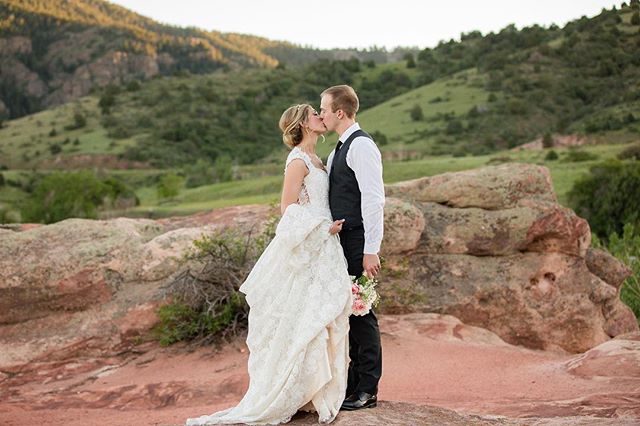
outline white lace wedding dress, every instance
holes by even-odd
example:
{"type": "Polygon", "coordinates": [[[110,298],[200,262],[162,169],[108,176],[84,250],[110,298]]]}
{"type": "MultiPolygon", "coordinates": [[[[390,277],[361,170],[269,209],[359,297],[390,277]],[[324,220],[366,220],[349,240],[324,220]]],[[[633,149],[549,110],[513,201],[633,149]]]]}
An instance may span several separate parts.
{"type": "Polygon", "coordinates": [[[351,285],[343,252],[337,236],[328,233],[332,221],[328,201],[328,176],[325,171],[314,166],[308,155],[295,147],[287,158],[287,166],[295,159],[302,159],[310,171],[304,179],[298,203],[288,206],[277,227],[275,237],[266,249],[239,290],[245,293],[250,309],[247,343],[250,353],[248,364],[250,381],[248,390],[237,406],[214,414],[187,420],[187,425],[227,424],[234,423],[261,424],[278,424],[288,422],[298,410],[318,412],[319,423],[330,423],[335,419],[345,395],[347,381],[349,316],[351,312],[351,285]]]}

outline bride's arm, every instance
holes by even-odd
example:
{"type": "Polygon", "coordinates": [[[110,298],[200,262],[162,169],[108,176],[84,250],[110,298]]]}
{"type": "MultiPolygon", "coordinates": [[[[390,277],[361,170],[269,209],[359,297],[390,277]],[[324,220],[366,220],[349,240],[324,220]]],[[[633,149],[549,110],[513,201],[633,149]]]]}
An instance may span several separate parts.
{"type": "Polygon", "coordinates": [[[284,214],[287,207],[291,204],[297,203],[304,178],[309,172],[303,160],[299,159],[295,159],[290,162],[286,169],[281,200],[281,214],[284,214]]]}

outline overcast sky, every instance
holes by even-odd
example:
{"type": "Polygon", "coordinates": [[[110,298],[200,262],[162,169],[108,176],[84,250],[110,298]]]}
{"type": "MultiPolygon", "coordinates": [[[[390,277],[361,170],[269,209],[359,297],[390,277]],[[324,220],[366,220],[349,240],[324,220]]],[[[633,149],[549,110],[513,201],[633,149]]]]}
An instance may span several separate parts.
{"type": "Polygon", "coordinates": [[[381,2],[373,0],[320,0],[315,2],[307,0],[224,0],[110,0],[136,12],[162,22],[182,26],[193,26],[209,30],[250,34],[319,48],[384,46],[390,49],[396,46],[434,47],[440,40],[459,39],[460,33],[479,29],[483,34],[499,30],[512,23],[518,28],[536,24],[547,26],[553,23],[562,26],[567,22],[585,15],[589,17],[596,15],[604,8],[619,7],[622,1],[588,0],[545,0],[525,1],[490,0],[478,1],[462,0],[442,1],[396,0],[381,2]]]}

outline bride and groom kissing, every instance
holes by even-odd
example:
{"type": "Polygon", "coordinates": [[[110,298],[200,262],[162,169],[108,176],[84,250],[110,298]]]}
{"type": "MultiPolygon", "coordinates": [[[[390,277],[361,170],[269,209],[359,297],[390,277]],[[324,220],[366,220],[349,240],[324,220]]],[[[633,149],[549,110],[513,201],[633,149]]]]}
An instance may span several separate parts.
{"type": "Polygon", "coordinates": [[[249,388],[237,406],[213,414],[187,420],[186,425],[232,424],[239,423],[262,424],[278,424],[287,422],[299,411],[317,412],[319,423],[331,423],[340,411],[376,407],[378,386],[382,371],[382,352],[377,318],[372,309],[365,315],[352,315],[352,276],[359,277],[364,274],[374,278],[380,270],[379,250],[383,235],[384,190],[380,152],[372,139],[355,120],[359,102],[356,92],[347,85],[332,86],[321,93],[320,113],[308,104],[295,105],[284,111],[279,123],[284,142],[291,150],[286,161],[281,202],[282,216],[277,226],[275,235],[240,288],[250,308],[247,342],[250,353],[248,361],[249,388]],[[325,167],[315,151],[318,138],[328,131],[335,131],[340,138],[325,167]]]}

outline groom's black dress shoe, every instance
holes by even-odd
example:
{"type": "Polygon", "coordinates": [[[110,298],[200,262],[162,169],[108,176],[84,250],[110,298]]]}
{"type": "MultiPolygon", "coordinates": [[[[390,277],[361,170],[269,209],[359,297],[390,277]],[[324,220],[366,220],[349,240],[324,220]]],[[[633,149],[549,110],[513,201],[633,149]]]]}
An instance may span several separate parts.
{"type": "Polygon", "coordinates": [[[342,404],[341,409],[348,411],[356,410],[366,408],[372,408],[377,406],[377,396],[364,392],[356,392],[345,399],[342,404]]]}

